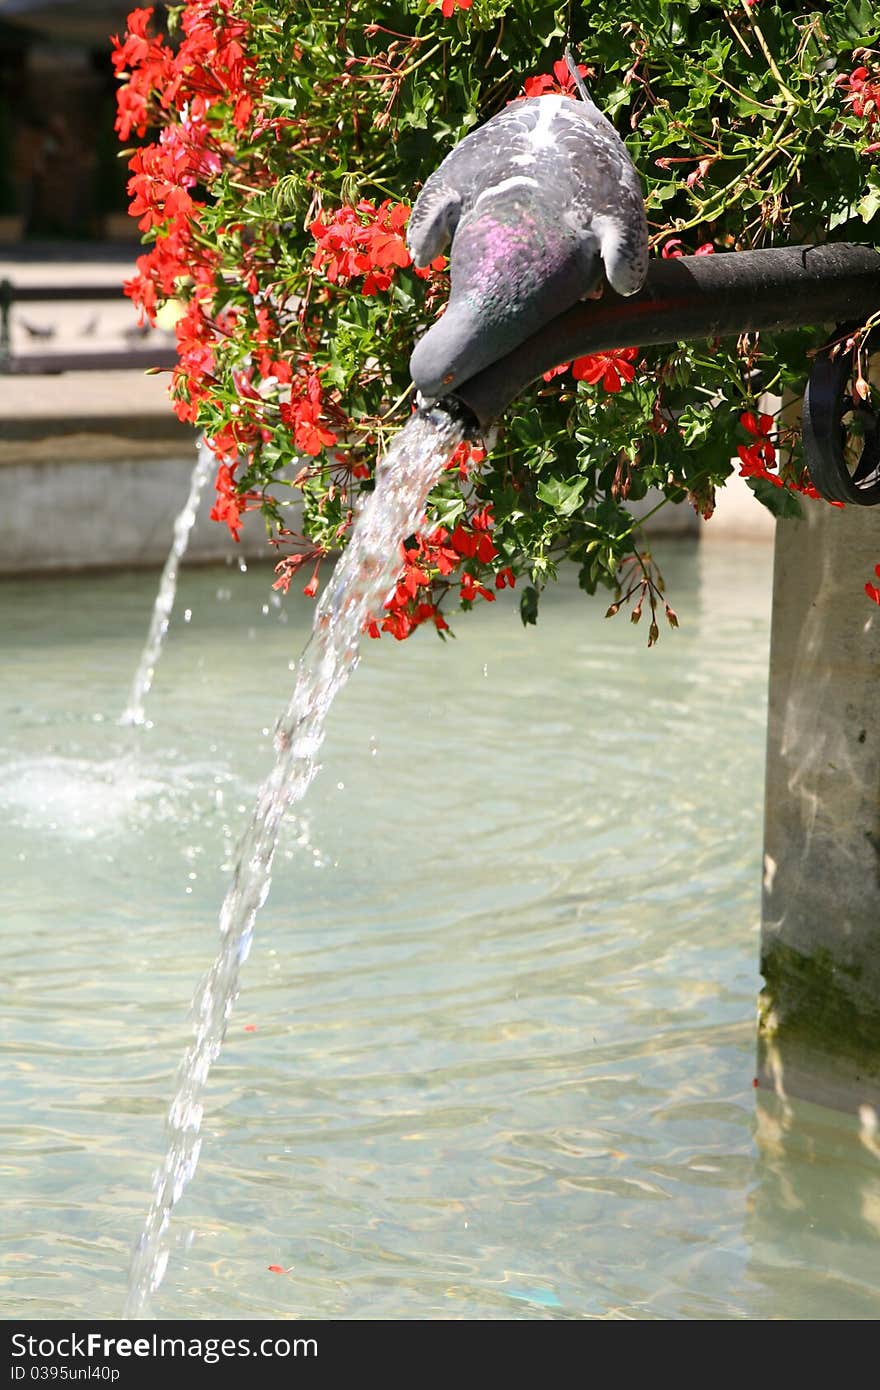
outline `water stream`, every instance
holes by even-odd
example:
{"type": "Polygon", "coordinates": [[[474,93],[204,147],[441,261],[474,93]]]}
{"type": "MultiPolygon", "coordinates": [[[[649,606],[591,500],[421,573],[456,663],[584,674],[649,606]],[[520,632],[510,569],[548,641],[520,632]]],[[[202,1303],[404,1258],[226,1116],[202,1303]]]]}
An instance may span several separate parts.
{"type": "Polygon", "coordinates": [[[119,722],[125,725],[142,725],[145,721],[144,703],[151,686],[168,629],[176,595],[179,565],[186,550],[204,487],[215,465],[215,458],[205,439],[201,438],[198,444],[197,458],[192,472],[188,497],[174,524],[172,544],[162,572],[147,637],[132,684],[127,704],[119,722]]]}
{"type": "Polygon", "coordinates": [[[152,1204],[132,1262],[126,1317],[148,1317],[150,1300],[162,1281],[169,1257],[168,1234],[172,1212],[196,1170],[201,1145],[202,1097],[209,1072],[220,1051],[239,986],[240,967],[249,954],[256,916],[269,893],[273,860],[285,811],[303,797],[318,769],[317,757],[323,740],[326,717],[335,696],[356,667],[361,634],[368,619],[379,611],[400,567],[399,544],[419,527],[428,494],[464,433],[460,422],[440,409],[419,412],[402,431],[378,468],[376,487],[357,520],[349,546],[335,568],[316,611],[311,635],[298,664],[293,695],[275,730],[276,763],[259,792],[251,820],[240,844],[232,881],[220,911],[221,948],[194,997],[195,1037],[184,1057],[168,1119],[168,1149],[156,1178],[152,1204]]]}

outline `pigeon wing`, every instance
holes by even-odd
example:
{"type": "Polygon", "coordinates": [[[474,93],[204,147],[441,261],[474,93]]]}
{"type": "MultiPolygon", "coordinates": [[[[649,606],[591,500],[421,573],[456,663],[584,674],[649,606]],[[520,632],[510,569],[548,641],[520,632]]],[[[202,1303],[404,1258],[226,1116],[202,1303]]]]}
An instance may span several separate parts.
{"type": "Polygon", "coordinates": [[[461,212],[461,198],[459,192],[449,181],[444,172],[446,161],[425,183],[414,205],[407,228],[406,239],[408,248],[417,267],[422,268],[443,252],[453,237],[461,212]]]}
{"type": "Polygon", "coordinates": [[[422,267],[446,248],[458,225],[481,202],[509,192],[539,200],[546,207],[551,207],[583,244],[587,257],[597,241],[610,285],[621,294],[632,294],[643,285],[648,263],[648,237],[641,184],[620,135],[592,102],[575,101],[567,97],[549,95],[515,102],[463,139],[427,180],[415,204],[406,236],[416,264],[422,267]]]}
{"type": "Polygon", "coordinates": [[[479,196],[493,184],[516,172],[516,160],[523,150],[523,141],[528,132],[528,123],[523,124],[517,109],[529,103],[517,102],[508,107],[459,142],[426,181],[416,200],[407,228],[407,244],[416,265],[421,268],[444,251],[454,235],[460,219],[472,210],[479,196]]]}
{"type": "Polygon", "coordinates": [[[621,295],[630,295],[642,288],[648,270],[648,230],[641,182],[623,142],[612,125],[593,104],[568,102],[556,119],[558,148],[570,150],[572,196],[568,216],[582,232],[596,237],[609,283],[621,295]]]}

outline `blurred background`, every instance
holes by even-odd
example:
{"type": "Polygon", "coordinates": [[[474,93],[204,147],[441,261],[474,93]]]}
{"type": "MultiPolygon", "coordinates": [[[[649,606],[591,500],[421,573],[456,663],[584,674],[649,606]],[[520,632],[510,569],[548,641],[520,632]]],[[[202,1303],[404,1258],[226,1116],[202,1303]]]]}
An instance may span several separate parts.
{"type": "Polygon", "coordinates": [[[110,34],[123,32],[130,4],[121,0],[0,0],[0,239],[5,245],[50,240],[65,242],[138,240],[137,229],[126,214],[126,169],[113,128],[116,84],[110,60],[110,34]]]}
{"type": "MultiPolygon", "coordinates": [[[[186,497],[195,455],[194,432],[174,416],[166,391],[176,357],[173,325],[143,325],[122,287],[142,249],[139,228],[127,212],[128,163],[114,129],[116,80],[111,61],[111,35],[124,33],[131,0],[0,0],[0,505],[6,522],[0,544],[0,576],[161,565],[167,552],[174,518],[186,497]]],[[[225,528],[209,521],[210,498],[206,495],[190,545],[190,558],[203,561],[266,553],[265,531],[259,516],[250,516],[241,548],[235,546],[225,528]]],[[[160,18],[167,6],[153,6],[160,18]]]]}

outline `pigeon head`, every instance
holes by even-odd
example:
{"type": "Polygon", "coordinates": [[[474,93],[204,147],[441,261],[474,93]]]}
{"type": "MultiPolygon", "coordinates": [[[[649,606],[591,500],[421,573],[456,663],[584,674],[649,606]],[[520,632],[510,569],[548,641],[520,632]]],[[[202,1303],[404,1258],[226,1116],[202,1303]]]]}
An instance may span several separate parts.
{"type": "Polygon", "coordinates": [[[429,401],[442,397],[514,348],[579,299],[602,276],[598,244],[587,245],[572,234],[564,219],[547,212],[533,200],[510,196],[483,201],[458,226],[451,250],[451,295],[444,313],[417,343],[410,361],[410,375],[423,398],[429,401]]]}

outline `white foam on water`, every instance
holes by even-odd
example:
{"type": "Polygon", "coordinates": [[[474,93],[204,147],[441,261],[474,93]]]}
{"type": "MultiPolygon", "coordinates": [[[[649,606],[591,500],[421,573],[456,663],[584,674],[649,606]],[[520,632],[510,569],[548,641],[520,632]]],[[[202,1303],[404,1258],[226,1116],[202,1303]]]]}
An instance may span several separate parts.
{"type": "Polygon", "coordinates": [[[51,754],[20,756],[0,754],[0,809],[9,828],[41,832],[69,842],[123,837],[142,826],[170,820],[180,823],[198,814],[200,808],[221,809],[224,788],[239,795],[244,791],[239,779],[209,763],[166,764],[137,750],[102,759],[51,754]]]}
{"type": "Polygon", "coordinates": [[[129,824],[168,790],[167,782],[137,766],[134,760],[127,758],[112,758],[100,761],[72,757],[41,755],[16,759],[4,763],[2,784],[0,788],[0,806],[16,824],[25,829],[44,829],[72,839],[93,839],[129,824]]]}

